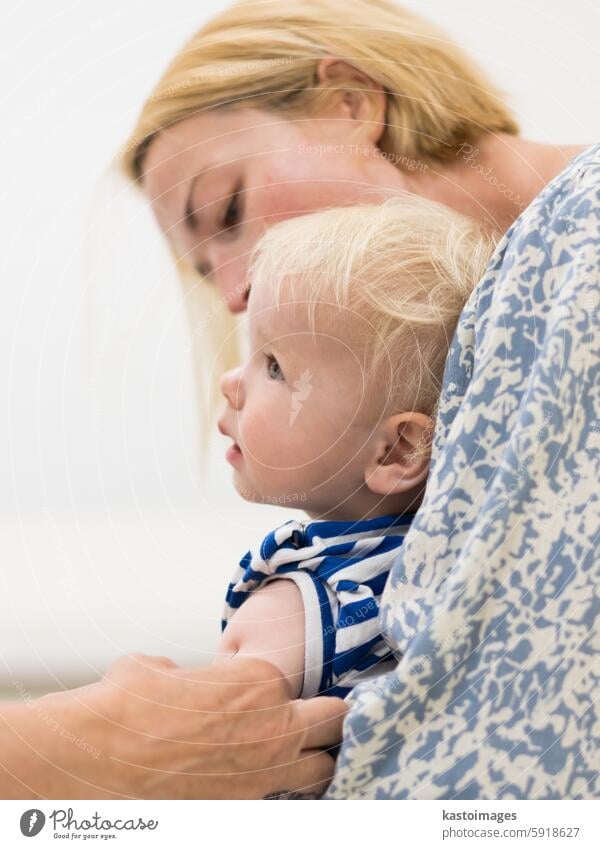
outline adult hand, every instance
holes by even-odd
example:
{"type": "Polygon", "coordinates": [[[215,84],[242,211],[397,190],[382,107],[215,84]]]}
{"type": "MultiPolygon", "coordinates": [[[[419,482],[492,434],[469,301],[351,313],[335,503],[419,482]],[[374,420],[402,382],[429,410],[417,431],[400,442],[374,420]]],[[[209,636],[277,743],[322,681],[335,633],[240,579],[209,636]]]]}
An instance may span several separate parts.
{"type": "Polygon", "coordinates": [[[101,682],[65,693],[53,694],[24,706],[11,706],[15,726],[27,711],[29,750],[13,739],[11,753],[21,759],[16,774],[23,786],[16,795],[23,799],[23,792],[49,798],[259,798],[282,791],[322,794],[333,775],[334,759],[324,750],[340,742],[345,705],[340,699],[324,697],[303,701],[290,701],[287,682],[273,665],[254,658],[236,658],[204,668],[183,669],[166,659],[133,654],[115,663],[101,682]]]}

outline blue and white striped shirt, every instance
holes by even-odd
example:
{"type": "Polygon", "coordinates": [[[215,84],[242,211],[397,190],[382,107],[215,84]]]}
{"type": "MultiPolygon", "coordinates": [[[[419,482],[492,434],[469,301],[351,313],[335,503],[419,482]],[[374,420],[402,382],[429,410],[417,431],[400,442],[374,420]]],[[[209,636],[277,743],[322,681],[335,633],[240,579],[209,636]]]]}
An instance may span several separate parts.
{"type": "Polygon", "coordinates": [[[250,551],[243,557],[228,589],[222,626],[223,630],[235,612],[254,591],[272,581],[283,578],[293,580],[301,591],[305,616],[305,666],[301,698],[307,698],[318,694],[345,697],[356,684],[395,668],[398,660],[382,636],[378,619],[380,600],[391,566],[409,528],[414,513],[398,516],[387,516],[361,521],[318,521],[302,522],[290,520],[267,535],[256,552],[250,551]]]}

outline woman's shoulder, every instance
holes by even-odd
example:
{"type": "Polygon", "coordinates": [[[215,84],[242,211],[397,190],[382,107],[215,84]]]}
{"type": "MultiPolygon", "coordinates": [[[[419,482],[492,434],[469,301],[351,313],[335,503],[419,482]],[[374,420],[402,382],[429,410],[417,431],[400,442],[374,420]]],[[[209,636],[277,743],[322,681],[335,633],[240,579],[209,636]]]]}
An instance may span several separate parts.
{"type": "MultiPolygon", "coordinates": [[[[513,338],[525,339],[531,335],[530,328],[535,327],[537,335],[543,331],[542,317],[553,307],[555,292],[562,288],[566,276],[576,273],[577,263],[595,264],[600,256],[600,144],[596,144],[579,153],[542,191],[520,215],[501,239],[483,277],[474,290],[461,315],[447,359],[432,458],[432,465],[445,442],[448,431],[462,405],[477,362],[482,363],[482,351],[492,344],[490,326],[496,327],[500,338],[506,341],[506,316],[511,315],[510,325],[513,338]],[[536,315],[532,317],[535,302],[536,315]]],[[[498,359],[498,371],[505,369],[505,362],[498,359]]]]}
{"type": "Polygon", "coordinates": [[[522,236],[533,227],[537,233],[550,225],[553,229],[557,220],[566,218],[579,219],[592,215],[597,215],[598,207],[597,201],[600,190],[600,144],[595,144],[578,154],[540,193],[514,224],[514,236],[522,236]],[[588,202],[584,202],[587,196],[588,202]]]}
{"type": "MultiPolygon", "coordinates": [[[[562,206],[574,198],[580,197],[584,194],[597,195],[600,190],[600,144],[596,144],[585,150],[573,159],[569,165],[557,177],[550,185],[557,197],[558,205],[562,206]]],[[[573,211],[579,216],[591,213],[597,214],[597,205],[589,208],[581,207],[573,211]]]]}
{"type": "Polygon", "coordinates": [[[563,173],[573,170],[579,173],[583,173],[591,167],[600,166],[600,142],[586,148],[573,158],[563,173]]]}
{"type": "Polygon", "coordinates": [[[507,276],[514,277],[517,269],[524,274],[545,271],[557,262],[556,249],[575,245],[582,235],[600,245],[600,234],[598,227],[600,204],[600,144],[595,144],[580,153],[552,180],[545,187],[515,221],[499,242],[486,274],[477,288],[479,307],[487,291],[490,298],[496,297],[499,281],[507,276]]]}

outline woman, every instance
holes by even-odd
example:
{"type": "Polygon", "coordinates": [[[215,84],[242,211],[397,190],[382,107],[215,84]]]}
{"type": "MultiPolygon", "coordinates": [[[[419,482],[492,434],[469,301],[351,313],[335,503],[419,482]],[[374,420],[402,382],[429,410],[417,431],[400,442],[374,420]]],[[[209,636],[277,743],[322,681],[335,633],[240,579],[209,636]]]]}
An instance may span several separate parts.
{"type": "Polygon", "coordinates": [[[504,235],[487,272],[463,313],[447,364],[431,473],[424,501],[393,570],[383,601],[383,625],[390,642],[404,656],[395,673],[353,690],[344,740],[329,798],[600,797],[597,763],[599,740],[593,665],[600,653],[597,628],[600,509],[598,496],[600,395],[598,337],[600,148],[535,144],[519,138],[513,118],[492,87],[451,42],[419,18],[383,0],[293,0],[287,3],[240,3],[210,21],[179,53],[146,103],[122,161],[127,174],[140,185],[178,259],[216,287],[231,314],[246,308],[244,276],[248,253],[264,229],[279,220],[323,207],[381,198],[400,188],[443,202],[504,235]]]}

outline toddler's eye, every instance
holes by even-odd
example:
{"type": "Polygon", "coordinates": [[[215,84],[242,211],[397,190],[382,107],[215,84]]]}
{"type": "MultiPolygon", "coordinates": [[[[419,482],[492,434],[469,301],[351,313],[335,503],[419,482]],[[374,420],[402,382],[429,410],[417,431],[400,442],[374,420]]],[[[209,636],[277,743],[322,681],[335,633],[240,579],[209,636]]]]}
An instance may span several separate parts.
{"type": "Polygon", "coordinates": [[[284,380],[284,376],[280,366],[276,359],[271,355],[266,355],[267,365],[267,371],[270,378],[274,380],[284,380]]]}

